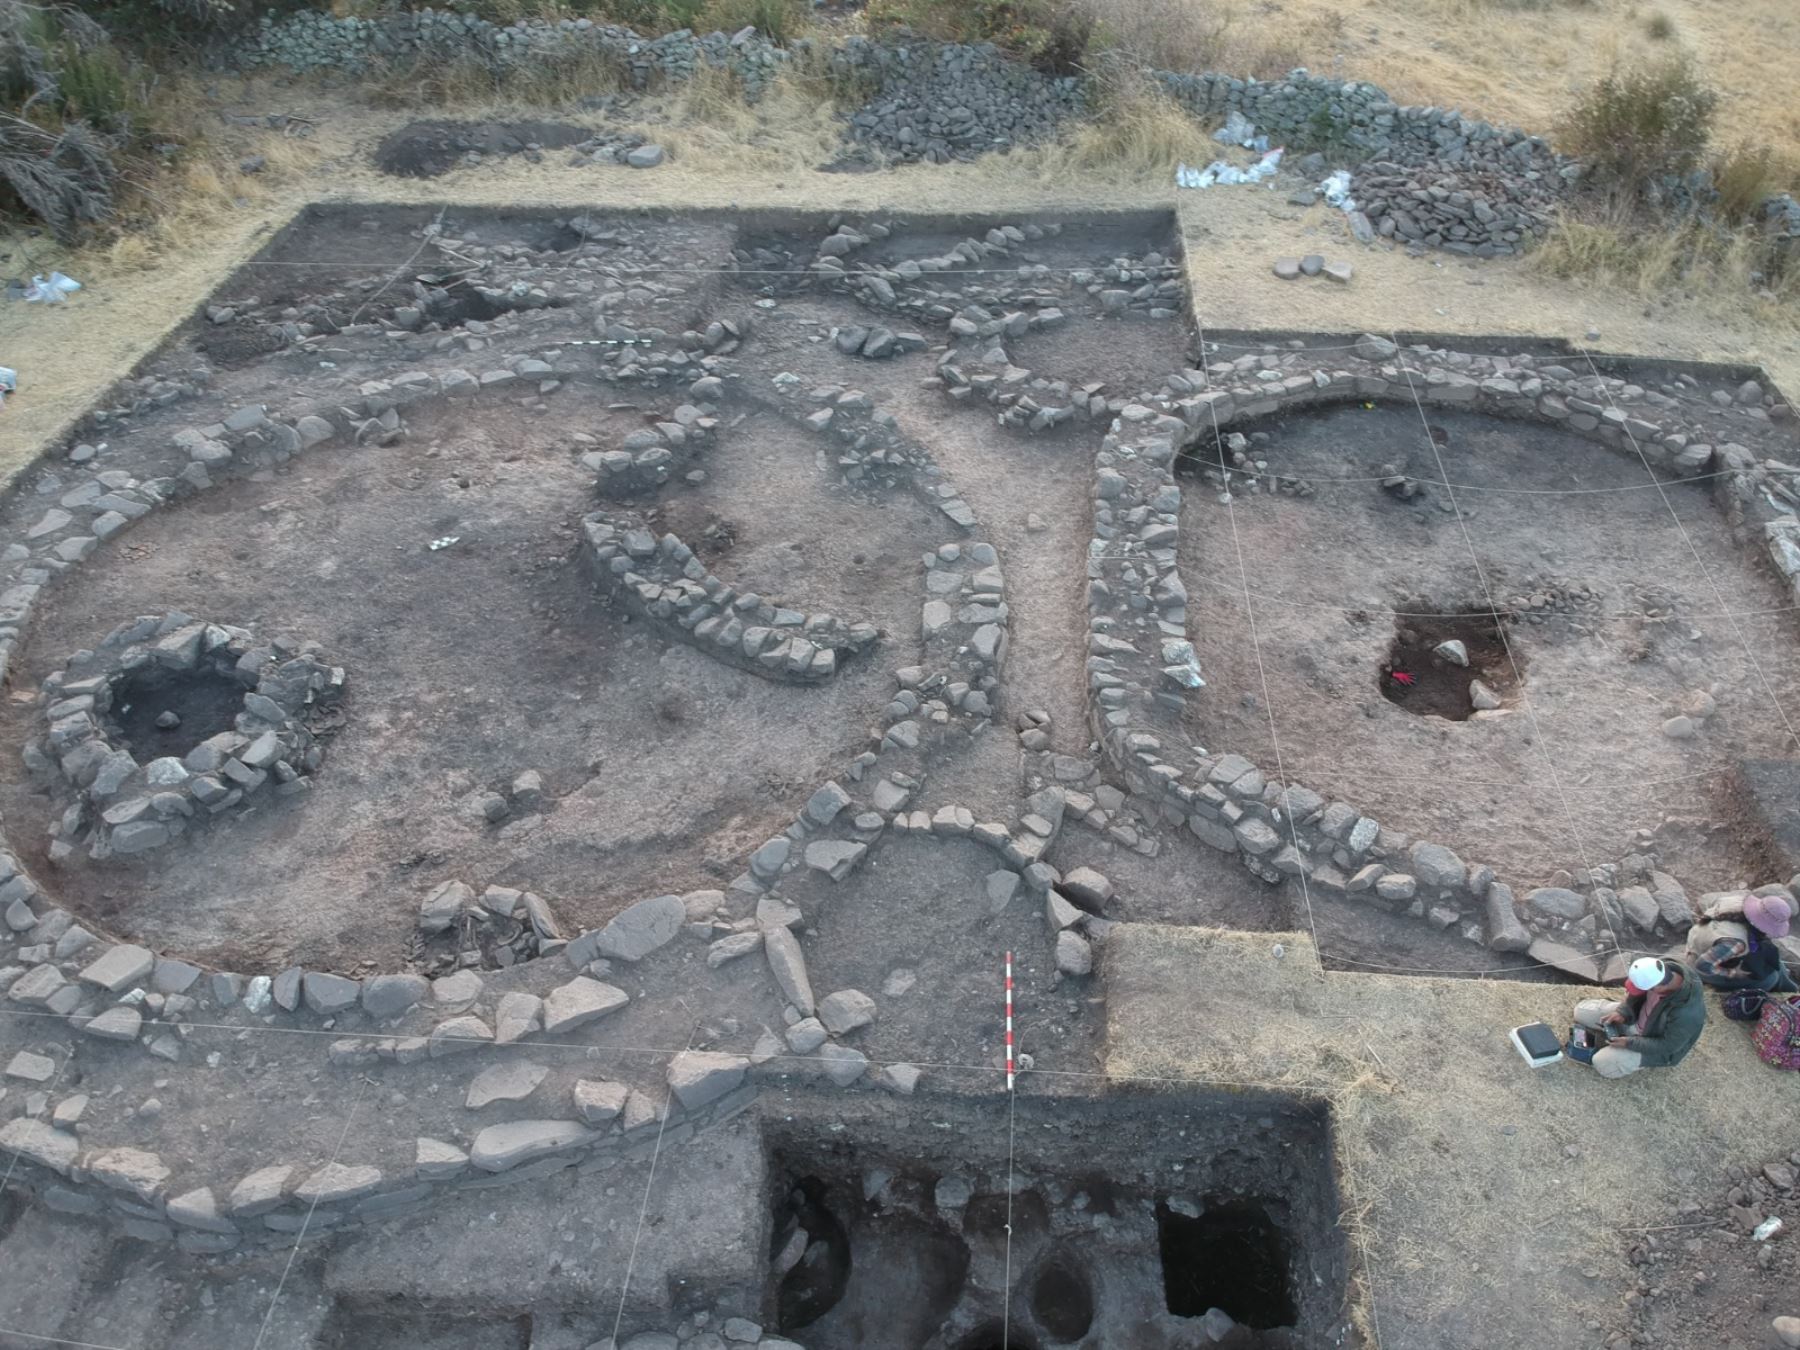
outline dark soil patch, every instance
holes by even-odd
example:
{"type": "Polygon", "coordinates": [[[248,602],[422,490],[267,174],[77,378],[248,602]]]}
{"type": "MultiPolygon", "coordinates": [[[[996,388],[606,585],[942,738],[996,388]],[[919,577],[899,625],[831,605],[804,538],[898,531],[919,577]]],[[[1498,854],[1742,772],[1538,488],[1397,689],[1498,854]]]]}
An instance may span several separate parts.
{"type": "Polygon", "coordinates": [[[1231,1202],[1206,1206],[1198,1215],[1180,1214],[1161,1204],[1156,1213],[1166,1306],[1171,1313],[1184,1317],[1203,1317],[1210,1308],[1220,1308],[1241,1324],[1260,1329],[1291,1325],[1295,1319],[1294,1299],[1289,1284],[1290,1259],[1285,1239],[1259,1204],[1231,1202]]]}
{"type": "Polygon", "coordinates": [[[140,764],[162,756],[180,757],[216,733],[231,730],[244,700],[245,686],[230,677],[209,672],[172,672],[158,667],[144,667],[114,685],[111,717],[125,746],[140,764]],[[174,725],[162,724],[172,716],[174,725]]]}
{"type": "Polygon", "coordinates": [[[206,355],[214,366],[225,369],[241,368],[282,349],[287,343],[279,329],[266,325],[251,323],[240,323],[205,328],[194,342],[195,348],[206,355]]]}
{"type": "Polygon", "coordinates": [[[1465,721],[1476,711],[1471,685],[1478,679],[1501,699],[1518,685],[1517,653],[1510,651],[1501,624],[1506,620],[1486,611],[1474,610],[1458,615],[1446,609],[1436,612],[1423,605],[1413,612],[1433,617],[1397,619],[1396,635],[1378,675],[1382,696],[1414,715],[1442,717],[1454,721],[1465,721]],[[1464,663],[1438,651],[1449,642],[1461,642],[1467,658],[1464,663]]]}
{"type": "Polygon", "coordinates": [[[540,121],[494,122],[418,121],[386,136],[373,154],[377,168],[393,176],[429,178],[445,174],[470,152],[486,155],[508,155],[572,146],[592,138],[592,131],[572,125],[540,121]]]}
{"type": "Polygon", "coordinates": [[[322,1350],[358,1350],[371,1345],[431,1347],[435,1350],[527,1350],[532,1338],[531,1317],[473,1317],[464,1309],[433,1308],[397,1297],[377,1303],[365,1300],[338,1302],[315,1344],[322,1350]]]}

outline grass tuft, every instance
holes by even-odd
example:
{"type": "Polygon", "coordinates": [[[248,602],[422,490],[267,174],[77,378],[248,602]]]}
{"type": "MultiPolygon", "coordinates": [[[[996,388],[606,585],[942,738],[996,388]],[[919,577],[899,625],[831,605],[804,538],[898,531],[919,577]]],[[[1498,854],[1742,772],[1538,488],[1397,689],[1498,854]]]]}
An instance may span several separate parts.
{"type": "Polygon", "coordinates": [[[1654,298],[1676,297],[1722,313],[1739,313],[1748,303],[1759,310],[1759,318],[1790,330],[1800,326],[1800,267],[1785,266],[1777,247],[1751,224],[1733,230],[1693,219],[1678,226],[1648,229],[1640,214],[1615,205],[1582,213],[1565,213],[1547,239],[1529,255],[1529,265],[1542,276],[1597,285],[1611,292],[1654,298]]]}

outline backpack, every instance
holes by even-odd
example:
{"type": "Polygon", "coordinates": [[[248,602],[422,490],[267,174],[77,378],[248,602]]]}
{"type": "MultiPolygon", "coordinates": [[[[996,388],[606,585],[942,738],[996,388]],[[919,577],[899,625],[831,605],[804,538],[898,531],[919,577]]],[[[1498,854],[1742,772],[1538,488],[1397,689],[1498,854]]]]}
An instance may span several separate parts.
{"type": "Polygon", "coordinates": [[[1800,996],[1791,996],[1769,997],[1764,1003],[1760,1017],[1752,1032],[1752,1041],[1760,1057],[1773,1067],[1800,1071],[1800,996]]]}

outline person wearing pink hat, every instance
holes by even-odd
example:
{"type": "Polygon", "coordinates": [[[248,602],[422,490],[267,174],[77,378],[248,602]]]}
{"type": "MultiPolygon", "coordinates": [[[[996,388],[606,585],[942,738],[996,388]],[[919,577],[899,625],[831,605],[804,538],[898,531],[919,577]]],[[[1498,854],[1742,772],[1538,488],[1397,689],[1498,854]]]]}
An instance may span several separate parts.
{"type": "Polygon", "coordinates": [[[1696,976],[1708,987],[1728,991],[1756,989],[1768,992],[1792,992],[1799,988],[1784,966],[1777,940],[1790,934],[1794,905],[1784,894],[1750,894],[1742,897],[1742,937],[1735,924],[1720,924],[1706,950],[1692,954],[1696,976]]]}

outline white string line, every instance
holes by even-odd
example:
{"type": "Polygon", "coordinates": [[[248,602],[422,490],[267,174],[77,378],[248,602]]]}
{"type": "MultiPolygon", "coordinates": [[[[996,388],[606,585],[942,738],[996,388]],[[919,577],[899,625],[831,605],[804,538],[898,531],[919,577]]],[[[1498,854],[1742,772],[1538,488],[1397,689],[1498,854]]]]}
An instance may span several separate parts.
{"type": "MultiPolygon", "coordinates": [[[[1663,488],[1635,436],[1630,432],[1628,424],[1622,424],[1622,428],[1669,512],[1698,569],[1721,606],[1725,603],[1723,593],[1704,562],[1690,534],[1663,488]]],[[[1733,627],[1750,665],[1769,697],[1787,732],[1790,741],[1800,748],[1800,738],[1779,699],[1773,686],[1740,625],[1733,619],[1733,627]]],[[[1608,401],[1617,409],[1608,390],[1608,401]]],[[[1590,368],[1594,365],[1588,356],[1590,368]]]]}
{"type": "Polygon", "coordinates": [[[1008,1158],[1006,1184],[1007,1190],[1007,1204],[1005,1228],[1005,1250],[1003,1283],[1001,1292],[1003,1304],[1002,1350],[1008,1350],[1010,1334],[1011,1278],[1011,1258],[1013,1231],[1013,1212],[1016,1102],[1017,1098],[1016,1090],[1008,1091],[1008,1158]]]}
{"type": "MultiPolygon", "coordinates": [[[[1295,599],[1266,591],[1252,590],[1248,593],[1263,603],[1291,608],[1399,619],[1455,619],[1486,616],[1497,621],[1544,613],[1546,617],[1557,617],[1561,611],[1537,611],[1509,606],[1496,609],[1467,608],[1450,612],[1403,611],[1384,608],[1377,602],[1347,605],[1295,599]]],[[[1757,618],[1800,611],[1800,603],[1760,609],[1690,612],[1684,610],[1677,616],[1689,622],[1728,618],[1757,618]]],[[[1242,589],[1206,577],[1184,578],[1184,584],[1218,591],[1226,597],[1235,597],[1242,589]]],[[[1142,564],[1140,554],[1089,554],[1091,561],[1142,564]]],[[[1634,610],[1620,609],[1615,611],[1581,616],[1601,620],[1614,620],[1649,617],[1634,610]]]]}
{"type": "Polygon", "coordinates": [[[77,1350],[131,1350],[130,1347],[107,1346],[60,1337],[40,1335],[6,1327],[0,1327],[0,1337],[10,1337],[45,1345],[73,1347],[77,1350]]]}
{"type": "MultiPolygon", "coordinates": [[[[268,1309],[251,1350],[259,1350],[271,1324],[286,1282],[319,1203],[319,1196],[316,1192],[300,1227],[271,1299],[268,1309]]],[[[326,1165],[327,1169],[336,1164],[370,1081],[365,1075],[361,1080],[350,1110],[346,1113],[342,1130],[326,1165]]]]}
{"type": "MultiPolygon", "coordinates": [[[[1509,495],[1536,496],[1574,496],[1649,491],[1653,485],[1637,483],[1606,487],[1564,489],[1493,486],[1462,483],[1450,483],[1398,473],[1316,476],[1299,471],[1251,470],[1220,464],[1203,464],[1198,468],[1201,474],[1210,472],[1221,473],[1234,478],[1273,481],[1296,478],[1309,486],[1359,485],[1384,482],[1398,476],[1426,486],[1509,495]]],[[[1736,470],[1722,470],[1681,478],[1681,482],[1699,482],[1731,475],[1736,470]]],[[[1243,391],[1227,389],[1221,392],[1236,394],[1243,391]]]]}
{"type": "MultiPolygon", "coordinates": [[[[451,1037],[446,1040],[499,1050],[518,1048],[575,1051],[596,1057],[607,1054],[630,1054],[661,1059],[673,1059],[684,1051],[666,1046],[598,1046],[568,1043],[518,1041],[504,1045],[474,1039],[451,1037]]],[[[1032,1068],[1029,1072],[1047,1076],[1100,1079],[1107,1081],[1192,1082],[1211,1086],[1251,1088],[1268,1084],[1195,1075],[1191,1076],[1123,1074],[1094,1070],[1032,1068]]],[[[1004,1065],[916,1059],[884,1059],[868,1056],[868,1063],[879,1068],[905,1064],[923,1070],[990,1075],[1004,1083],[1004,1065]]],[[[307,1036],[340,1036],[339,1032],[322,1032],[314,1029],[228,1024],[223,1028],[233,1032],[307,1036]]],[[[824,1064],[830,1061],[819,1055],[786,1054],[774,1057],[769,1063],[824,1064]]],[[[10,1010],[0,1010],[26,1016],[55,1017],[60,1015],[10,1010]]],[[[146,1019],[147,1025],[194,1026],[190,1023],[158,1022],[146,1019]]],[[[379,1033],[365,1033],[363,1039],[378,1039],[379,1033]]],[[[408,1039],[398,1035],[379,1038],[408,1039]]]]}
{"type": "MultiPolygon", "coordinates": [[[[1236,520],[1232,494],[1225,493],[1227,513],[1244,593],[1244,610],[1248,623],[1257,670],[1263,692],[1263,706],[1268,726],[1278,780],[1288,783],[1273,710],[1273,704],[1261,648],[1257,622],[1250,599],[1248,573],[1236,520]]],[[[1324,981],[1325,971],[1311,899],[1309,879],[1305,869],[1298,873],[1309,930],[1312,935],[1318,979],[1324,981]]],[[[1215,403],[1209,402],[1208,407],[1212,422],[1216,450],[1223,458],[1224,446],[1215,403]]],[[[1197,333],[1201,341],[1202,370],[1209,386],[1213,382],[1205,364],[1204,325],[1195,306],[1193,314],[1197,333]]],[[[1296,823],[1290,810],[1281,813],[1288,828],[1291,845],[1297,854],[1301,853],[1296,823]]]]}
{"type": "MultiPolygon", "coordinates": [[[[629,1287],[634,1271],[665,1132],[674,1105],[675,1095],[672,1089],[665,1100],[645,1182],[645,1187],[626,1268],[623,1277],[618,1307],[610,1340],[613,1346],[620,1345],[619,1335],[626,1309],[629,1287]]],[[[671,1064],[691,1050],[694,1037],[698,1031],[698,1023],[691,1029],[687,1047],[671,1059],[671,1064]]]]}
{"type": "MultiPolygon", "coordinates": [[[[1591,877],[1596,874],[1575,820],[1573,810],[1524,684],[1523,677],[1504,624],[1497,624],[1496,629],[1511,669],[1520,704],[1532,726],[1533,739],[1561,802],[1571,839],[1582,859],[1584,871],[1591,877]]],[[[1492,590],[1453,490],[1446,489],[1454,517],[1461,532],[1478,580],[1490,610],[1496,608],[1492,590]]],[[[1407,362],[1403,358],[1398,362],[1418,412],[1425,441],[1429,445],[1441,477],[1447,480],[1448,476],[1407,362]]],[[[1601,915],[1611,933],[1615,949],[1622,950],[1623,944],[1609,913],[1602,906],[1601,915]]]]}

